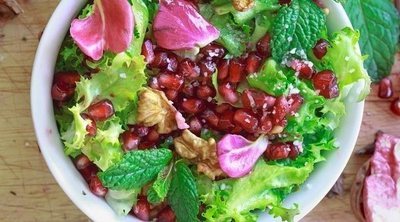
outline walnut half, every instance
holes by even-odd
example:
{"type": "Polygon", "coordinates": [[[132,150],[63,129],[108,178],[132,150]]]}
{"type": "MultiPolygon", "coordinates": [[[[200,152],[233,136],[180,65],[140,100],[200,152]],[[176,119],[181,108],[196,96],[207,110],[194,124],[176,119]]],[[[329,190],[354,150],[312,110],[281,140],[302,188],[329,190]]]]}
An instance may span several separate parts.
{"type": "Polygon", "coordinates": [[[167,134],[177,129],[177,125],[175,117],[176,111],[169,102],[164,93],[164,92],[149,88],[146,87],[138,93],[139,95],[137,121],[147,127],[154,126],[156,125],[157,132],[161,134],[167,134]]]}
{"type": "Polygon", "coordinates": [[[214,180],[215,177],[223,175],[223,172],[220,168],[217,156],[216,149],[216,142],[212,137],[207,141],[197,136],[188,130],[184,130],[181,136],[174,139],[174,144],[176,152],[182,157],[189,160],[192,164],[197,164],[197,171],[204,174],[210,178],[214,180]]]}
{"type": "Polygon", "coordinates": [[[247,10],[254,6],[254,1],[252,0],[232,0],[232,4],[234,8],[238,11],[242,12],[247,10]]]}

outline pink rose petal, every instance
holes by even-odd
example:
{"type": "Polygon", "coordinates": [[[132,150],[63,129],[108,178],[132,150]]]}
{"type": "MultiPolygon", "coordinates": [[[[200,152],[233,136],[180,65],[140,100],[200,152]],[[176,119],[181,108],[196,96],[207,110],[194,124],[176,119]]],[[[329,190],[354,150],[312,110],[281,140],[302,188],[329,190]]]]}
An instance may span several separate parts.
{"type": "Polygon", "coordinates": [[[158,45],[164,48],[172,50],[188,50],[202,47],[215,40],[219,37],[219,31],[202,17],[197,11],[194,5],[184,0],[160,0],[160,7],[153,24],[153,33],[158,45]]]}
{"type": "Polygon", "coordinates": [[[103,56],[103,51],[108,50],[115,53],[119,53],[125,51],[129,46],[132,40],[134,24],[134,19],[132,9],[127,0],[95,0],[94,5],[94,10],[93,14],[86,18],[81,20],[79,19],[74,19],[71,24],[70,33],[72,37],[80,49],[88,56],[95,60],[99,60],[103,56]]]}

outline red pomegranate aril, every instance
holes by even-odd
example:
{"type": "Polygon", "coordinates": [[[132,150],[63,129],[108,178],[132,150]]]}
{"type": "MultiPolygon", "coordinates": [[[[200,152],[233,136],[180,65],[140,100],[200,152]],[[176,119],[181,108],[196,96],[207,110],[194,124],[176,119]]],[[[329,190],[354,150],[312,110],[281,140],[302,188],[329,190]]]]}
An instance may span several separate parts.
{"type": "Polygon", "coordinates": [[[230,61],[229,68],[229,74],[228,81],[232,83],[237,83],[241,81],[244,77],[244,76],[243,72],[245,67],[244,66],[239,59],[233,59],[230,61]]]}
{"type": "Polygon", "coordinates": [[[291,3],[291,0],[279,0],[279,3],[280,5],[289,4],[291,3]]]}
{"type": "Polygon", "coordinates": [[[82,154],[80,154],[80,155],[76,157],[74,161],[75,165],[78,170],[82,170],[86,168],[93,163],[91,163],[91,162],[86,155],[82,154]]]}
{"type": "Polygon", "coordinates": [[[229,60],[224,59],[220,61],[217,68],[218,69],[217,78],[219,80],[225,80],[228,76],[229,72],[229,68],[230,60],[229,60]]]}
{"type": "Polygon", "coordinates": [[[260,39],[256,45],[256,47],[258,54],[264,58],[270,57],[271,55],[271,50],[270,45],[271,41],[271,37],[269,33],[268,33],[260,39]]]}
{"type": "Polygon", "coordinates": [[[173,100],[172,101],[176,99],[178,95],[178,91],[172,89],[168,89],[164,92],[166,96],[169,100],[173,100]]]}
{"type": "Polygon", "coordinates": [[[396,98],[398,99],[393,100],[391,104],[391,111],[396,115],[400,116],[400,98],[396,98]]]}
{"type": "Polygon", "coordinates": [[[288,157],[292,159],[296,159],[298,155],[302,152],[302,144],[299,142],[292,142],[288,144],[290,145],[290,151],[288,157]]]}
{"type": "Polygon", "coordinates": [[[195,134],[199,135],[201,133],[202,125],[200,121],[197,117],[192,117],[189,121],[189,130],[195,134]]]}
{"type": "Polygon", "coordinates": [[[173,53],[168,53],[167,59],[167,63],[166,70],[173,72],[176,72],[178,67],[178,57],[173,53]]]}
{"type": "Polygon", "coordinates": [[[179,90],[183,83],[183,80],[178,76],[168,72],[162,72],[164,73],[160,73],[158,77],[158,82],[161,88],[165,88],[175,90],[179,90]]]}
{"type": "Polygon", "coordinates": [[[145,141],[141,142],[138,146],[138,149],[141,150],[150,149],[155,148],[156,142],[152,141],[145,141]]]}
{"type": "Polygon", "coordinates": [[[200,49],[200,54],[207,59],[213,60],[216,59],[220,59],[224,57],[225,55],[225,51],[224,47],[218,44],[214,43],[211,43],[200,49]]]}
{"type": "Polygon", "coordinates": [[[90,120],[90,123],[86,126],[86,130],[88,133],[87,135],[92,137],[96,135],[97,131],[96,123],[89,115],[85,114],[81,114],[82,118],[86,120],[90,120]]]}
{"type": "Polygon", "coordinates": [[[198,62],[198,65],[200,69],[200,75],[205,77],[209,77],[215,72],[216,68],[216,63],[211,60],[202,60],[198,62]]]}
{"type": "Polygon", "coordinates": [[[229,130],[235,127],[235,125],[233,123],[234,112],[232,111],[226,111],[220,116],[218,124],[218,129],[223,130],[229,130]]]}
{"type": "Polygon", "coordinates": [[[191,60],[187,58],[186,58],[180,62],[178,68],[178,73],[184,77],[190,79],[194,79],[200,76],[200,68],[191,60]]]}
{"type": "Polygon", "coordinates": [[[318,7],[323,8],[324,8],[324,5],[322,1],[320,0],[313,0],[313,1],[318,7]]]}
{"type": "Polygon", "coordinates": [[[93,194],[97,195],[95,196],[104,197],[107,193],[108,189],[103,186],[98,176],[94,176],[90,179],[89,188],[93,194]]]}
{"type": "Polygon", "coordinates": [[[218,105],[217,105],[215,109],[216,112],[220,114],[221,114],[227,111],[233,111],[233,107],[229,104],[227,103],[223,103],[218,105]]]}
{"type": "Polygon", "coordinates": [[[241,96],[241,100],[244,108],[255,110],[257,109],[261,109],[266,110],[273,106],[275,102],[276,98],[265,93],[257,90],[249,89],[245,89],[247,90],[244,90],[241,96]]]}
{"type": "Polygon", "coordinates": [[[61,82],[67,87],[74,88],[76,87],[76,83],[80,81],[80,77],[79,73],[75,72],[59,72],[61,73],[56,73],[54,76],[54,81],[52,82],[61,82]]]}
{"type": "Polygon", "coordinates": [[[243,128],[239,126],[235,126],[231,131],[232,134],[239,134],[243,133],[243,128]]]}
{"type": "Polygon", "coordinates": [[[295,59],[290,62],[290,67],[298,73],[298,77],[302,79],[310,79],[313,77],[314,73],[314,71],[312,67],[312,63],[308,61],[298,60],[299,59],[295,59]]]}
{"type": "Polygon", "coordinates": [[[111,101],[107,99],[106,99],[98,102],[89,106],[88,109],[88,115],[93,119],[96,121],[103,121],[107,119],[113,115],[114,113],[114,109],[111,101]]]}
{"type": "Polygon", "coordinates": [[[385,78],[381,80],[379,84],[379,89],[378,96],[381,98],[389,98],[393,96],[393,90],[392,83],[391,79],[387,78],[385,78]]]}
{"type": "Polygon", "coordinates": [[[247,74],[250,74],[258,72],[259,68],[261,64],[262,58],[258,56],[255,52],[250,52],[247,58],[246,59],[246,65],[245,70],[247,74]]]}
{"type": "Polygon", "coordinates": [[[218,86],[218,91],[224,99],[227,102],[232,104],[236,103],[239,99],[239,95],[238,94],[235,90],[235,89],[234,85],[228,82],[218,86]]]}
{"type": "Polygon", "coordinates": [[[69,100],[73,96],[74,92],[74,89],[71,89],[64,86],[63,85],[62,83],[54,83],[51,90],[51,95],[53,100],[57,101],[61,101],[61,102],[69,100]]]}
{"type": "Polygon", "coordinates": [[[210,97],[211,99],[216,96],[216,92],[214,88],[207,85],[200,85],[202,86],[198,86],[196,90],[196,96],[201,99],[205,100],[209,100],[210,97]]]}
{"type": "Polygon", "coordinates": [[[171,208],[169,207],[164,208],[159,214],[158,213],[157,220],[155,221],[160,222],[175,222],[176,218],[175,214],[171,208]]]}
{"type": "Polygon", "coordinates": [[[273,128],[272,121],[270,117],[268,115],[264,114],[261,118],[259,122],[259,128],[261,133],[269,133],[272,129],[273,128]]]}
{"type": "Polygon", "coordinates": [[[285,143],[278,142],[278,143],[269,144],[264,154],[267,159],[270,160],[278,160],[287,158],[291,149],[289,144],[285,143]]]}
{"type": "Polygon", "coordinates": [[[258,125],[258,121],[256,117],[248,111],[242,109],[238,109],[235,113],[233,119],[233,120],[235,124],[240,126],[241,127],[246,131],[250,133],[255,133],[257,130],[258,125]]]}
{"type": "Polygon", "coordinates": [[[324,70],[316,74],[312,79],[313,85],[316,91],[319,91],[319,94],[329,99],[339,96],[339,90],[336,77],[334,73],[332,71],[328,70],[324,70]]]}
{"type": "Polygon", "coordinates": [[[88,166],[80,170],[79,171],[84,179],[88,183],[90,182],[91,178],[97,174],[98,170],[97,166],[92,163],[91,162],[88,166]]]}
{"type": "Polygon", "coordinates": [[[155,128],[151,128],[150,130],[149,128],[149,131],[146,137],[146,140],[150,141],[155,142],[159,140],[160,136],[156,129],[155,128]]]}
{"type": "Polygon", "coordinates": [[[151,66],[149,67],[163,69],[167,67],[168,63],[168,53],[162,50],[158,49],[154,50],[154,58],[152,62],[148,64],[151,66]]]}
{"type": "Polygon", "coordinates": [[[206,122],[209,126],[213,128],[217,128],[218,126],[219,121],[219,117],[215,114],[215,112],[209,109],[208,109],[204,111],[201,116],[206,122]]]}
{"type": "Polygon", "coordinates": [[[63,73],[59,73],[55,74],[53,84],[51,91],[52,99],[56,101],[61,101],[61,102],[69,100],[73,95],[75,91],[76,83],[80,80],[80,76],[78,73],[74,72],[61,72],[63,73]]]}
{"type": "Polygon", "coordinates": [[[149,133],[150,129],[148,127],[141,125],[137,125],[134,130],[134,132],[136,132],[139,137],[143,137],[147,135],[149,133]]]}
{"type": "Polygon", "coordinates": [[[121,134],[122,145],[124,150],[127,152],[133,150],[137,149],[140,142],[140,137],[135,133],[133,133],[128,130],[121,134]]]}
{"type": "Polygon", "coordinates": [[[161,90],[158,80],[156,77],[151,77],[149,81],[149,85],[152,89],[161,90]]]}
{"type": "Polygon", "coordinates": [[[190,97],[194,96],[195,90],[195,86],[194,88],[193,84],[187,83],[185,84],[184,84],[181,90],[181,91],[186,97],[190,97]]]}
{"type": "Polygon", "coordinates": [[[315,56],[317,59],[321,59],[325,56],[327,52],[327,48],[329,44],[326,40],[322,39],[320,39],[316,44],[313,49],[313,52],[315,56]]]}
{"type": "Polygon", "coordinates": [[[281,97],[278,97],[273,108],[272,115],[272,119],[273,125],[279,124],[286,116],[288,114],[289,110],[289,105],[287,99],[283,96],[279,96],[281,97]]]}
{"type": "Polygon", "coordinates": [[[181,101],[181,106],[184,111],[185,112],[189,114],[195,114],[200,112],[204,110],[205,106],[204,102],[202,100],[191,98],[187,99],[183,99],[182,103],[181,101]]]}
{"type": "Polygon", "coordinates": [[[132,210],[133,210],[133,214],[139,219],[141,220],[148,221],[150,218],[150,204],[147,200],[146,196],[139,196],[139,197],[136,203],[133,207],[132,210]]]}
{"type": "Polygon", "coordinates": [[[145,40],[145,41],[142,46],[142,49],[141,54],[145,57],[145,61],[149,64],[152,63],[155,58],[155,55],[153,47],[153,42],[152,44],[151,40],[145,40]]]}
{"type": "Polygon", "coordinates": [[[300,94],[290,94],[287,99],[289,107],[289,113],[290,115],[294,115],[300,108],[303,103],[304,99],[302,98],[300,94]]]}

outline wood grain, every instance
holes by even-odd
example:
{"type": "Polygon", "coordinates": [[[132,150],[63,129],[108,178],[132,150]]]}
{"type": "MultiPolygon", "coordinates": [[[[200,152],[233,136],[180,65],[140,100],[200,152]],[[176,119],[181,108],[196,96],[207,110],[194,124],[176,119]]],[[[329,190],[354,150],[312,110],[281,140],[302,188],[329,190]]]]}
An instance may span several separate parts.
{"type": "MultiPolygon", "coordinates": [[[[71,221],[77,222],[88,221],[87,217],[75,207],[58,186],[48,170],[38,148],[31,121],[29,92],[31,69],[35,51],[38,43],[38,36],[43,29],[48,19],[58,2],[49,0],[19,1],[25,12],[0,29],[0,164],[0,221],[4,222],[25,221],[55,222],[60,221],[64,222],[71,221]]],[[[323,221],[329,222],[356,221],[349,204],[349,190],[356,172],[361,165],[366,161],[368,157],[353,156],[344,172],[345,195],[341,197],[326,198],[308,215],[302,221],[306,222],[323,221]]],[[[377,99],[375,89],[369,97],[366,104],[363,123],[356,149],[373,142],[375,131],[380,130],[400,136],[400,118],[393,115],[389,109],[390,100],[377,99]]],[[[399,74],[393,76],[397,96],[399,96],[400,82],[399,74]]]]}

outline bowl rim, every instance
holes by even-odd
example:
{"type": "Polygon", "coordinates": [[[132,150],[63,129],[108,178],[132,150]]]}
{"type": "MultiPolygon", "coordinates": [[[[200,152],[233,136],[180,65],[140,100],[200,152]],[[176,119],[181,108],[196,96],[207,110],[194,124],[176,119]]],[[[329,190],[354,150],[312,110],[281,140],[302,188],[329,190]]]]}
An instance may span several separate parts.
{"type": "MultiPolygon", "coordinates": [[[[90,218],[95,221],[140,221],[131,216],[125,217],[117,216],[102,198],[97,197],[90,192],[87,184],[75,168],[70,158],[64,155],[63,148],[55,121],[52,100],[50,94],[51,83],[53,78],[56,59],[62,42],[69,27],[69,23],[58,21],[71,21],[86,2],[85,0],[62,0],[56,8],[49,21],[44,31],[36,53],[32,71],[31,84],[31,112],[36,136],[40,149],[48,167],[58,184],[76,206],[90,218]],[[67,13],[65,9],[75,9],[75,12],[67,13]],[[47,80],[49,84],[41,84],[47,80]],[[73,184],[70,179],[74,180],[73,184]]],[[[345,139],[340,148],[330,153],[326,161],[318,165],[298,192],[293,193],[284,201],[284,205],[290,206],[294,203],[299,203],[300,213],[295,219],[299,220],[311,211],[326,195],[344,169],[351,155],[356,143],[361,124],[364,106],[364,102],[351,102],[346,103],[346,111],[352,110],[341,121],[341,129],[336,137],[345,139]],[[330,173],[330,178],[321,181],[321,171],[330,173]],[[319,189],[316,196],[314,188],[319,189]],[[334,157],[337,161],[328,161],[334,157]]],[[[332,10],[329,16],[335,17],[328,20],[328,27],[332,27],[337,30],[341,27],[352,27],[350,22],[342,6],[331,0],[324,0],[325,5],[332,10]]],[[[268,214],[264,213],[259,217],[260,221],[272,220],[268,214]]]]}

